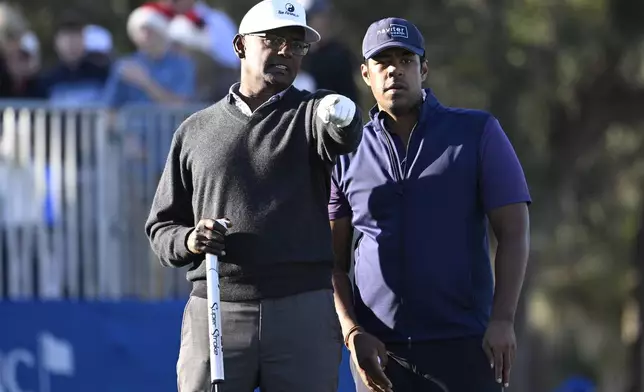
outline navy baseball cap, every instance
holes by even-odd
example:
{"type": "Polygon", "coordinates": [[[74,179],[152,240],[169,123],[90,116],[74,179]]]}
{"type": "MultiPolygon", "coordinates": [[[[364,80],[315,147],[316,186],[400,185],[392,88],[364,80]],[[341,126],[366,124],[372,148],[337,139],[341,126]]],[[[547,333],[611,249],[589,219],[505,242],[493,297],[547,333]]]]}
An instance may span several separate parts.
{"type": "Polygon", "coordinates": [[[425,55],[424,42],[424,38],[418,29],[413,23],[401,18],[385,18],[372,23],[367,30],[363,40],[362,49],[363,57],[367,60],[385,49],[394,48],[402,48],[410,51],[422,57],[425,55]]]}

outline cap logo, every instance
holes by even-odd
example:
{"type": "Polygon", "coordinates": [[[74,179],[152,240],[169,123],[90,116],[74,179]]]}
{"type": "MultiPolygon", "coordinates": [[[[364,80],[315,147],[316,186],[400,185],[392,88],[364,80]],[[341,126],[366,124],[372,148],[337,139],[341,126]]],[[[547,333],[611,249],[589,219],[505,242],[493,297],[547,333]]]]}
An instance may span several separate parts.
{"type": "Polygon", "coordinates": [[[375,33],[378,35],[386,34],[391,38],[408,38],[408,31],[406,26],[396,24],[392,24],[387,28],[380,29],[375,33]]]}
{"type": "Polygon", "coordinates": [[[299,18],[300,16],[299,14],[294,11],[296,11],[296,7],[291,3],[286,3],[284,6],[284,10],[278,9],[277,12],[278,15],[284,15],[296,18],[299,18]]]}

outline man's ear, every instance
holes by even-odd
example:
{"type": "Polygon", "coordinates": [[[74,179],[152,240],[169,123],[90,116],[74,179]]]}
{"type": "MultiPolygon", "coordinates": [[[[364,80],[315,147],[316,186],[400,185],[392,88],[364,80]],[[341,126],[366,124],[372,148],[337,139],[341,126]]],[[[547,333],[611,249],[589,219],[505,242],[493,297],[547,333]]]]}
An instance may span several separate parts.
{"type": "MultiPolygon", "coordinates": [[[[370,77],[368,67],[364,62],[362,65],[361,63],[361,75],[363,79],[363,80],[367,86],[371,87],[370,77]]],[[[367,59],[365,62],[368,61],[367,59]]]]}
{"type": "Polygon", "coordinates": [[[243,39],[243,35],[237,34],[233,39],[233,44],[234,50],[238,58],[242,59],[245,58],[245,43],[243,39]]]}
{"type": "Polygon", "coordinates": [[[421,63],[421,81],[424,82],[425,82],[428,76],[429,69],[428,68],[428,64],[427,60],[423,60],[421,63]]]}

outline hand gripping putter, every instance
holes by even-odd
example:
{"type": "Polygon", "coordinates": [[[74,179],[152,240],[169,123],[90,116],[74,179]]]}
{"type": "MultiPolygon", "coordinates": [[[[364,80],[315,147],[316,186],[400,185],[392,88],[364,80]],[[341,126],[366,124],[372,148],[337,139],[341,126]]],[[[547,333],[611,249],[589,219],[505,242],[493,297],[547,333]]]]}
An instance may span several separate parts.
{"type": "MultiPolygon", "coordinates": [[[[211,254],[206,254],[206,268],[208,315],[209,329],[209,352],[210,364],[211,392],[218,392],[218,385],[224,381],[224,363],[222,341],[222,329],[220,305],[220,295],[218,265],[218,256],[211,254]]],[[[216,221],[225,227],[228,227],[228,221],[221,219],[216,221]]]]}

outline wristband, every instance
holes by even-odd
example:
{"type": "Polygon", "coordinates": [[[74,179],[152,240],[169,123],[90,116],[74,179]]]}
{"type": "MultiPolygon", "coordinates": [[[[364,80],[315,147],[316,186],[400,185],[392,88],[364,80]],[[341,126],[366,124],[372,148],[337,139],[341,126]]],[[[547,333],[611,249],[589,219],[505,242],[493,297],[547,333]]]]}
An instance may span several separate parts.
{"type": "Polygon", "coordinates": [[[362,327],[358,325],[356,325],[352,327],[347,333],[344,340],[344,343],[347,348],[349,348],[349,339],[351,335],[355,332],[362,331],[362,327]]]}

